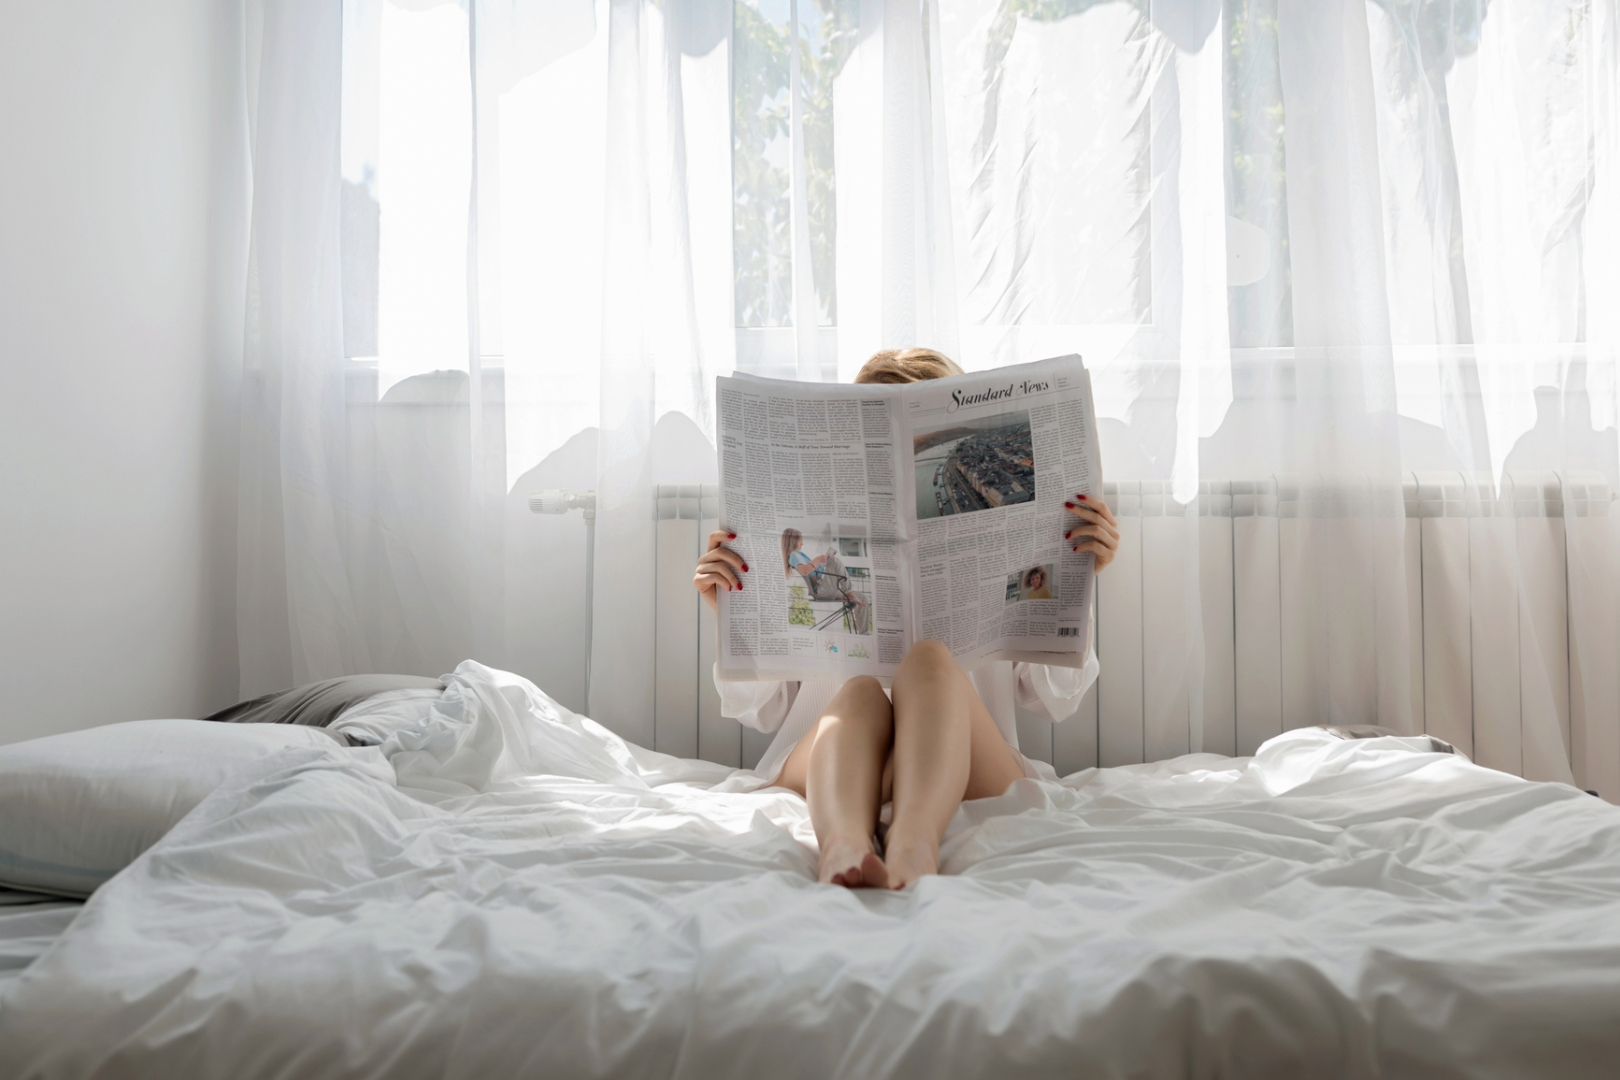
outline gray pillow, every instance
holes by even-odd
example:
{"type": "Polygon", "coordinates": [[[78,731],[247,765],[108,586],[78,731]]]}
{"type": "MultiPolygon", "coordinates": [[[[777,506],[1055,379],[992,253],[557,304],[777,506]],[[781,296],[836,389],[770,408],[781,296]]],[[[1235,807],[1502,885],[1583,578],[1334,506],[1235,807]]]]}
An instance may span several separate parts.
{"type": "Polygon", "coordinates": [[[399,690],[443,690],[445,685],[441,679],[406,675],[369,674],[333,678],[267,694],[229,707],[203,719],[214,722],[291,724],[324,728],[350,707],[379,694],[399,690]]]}

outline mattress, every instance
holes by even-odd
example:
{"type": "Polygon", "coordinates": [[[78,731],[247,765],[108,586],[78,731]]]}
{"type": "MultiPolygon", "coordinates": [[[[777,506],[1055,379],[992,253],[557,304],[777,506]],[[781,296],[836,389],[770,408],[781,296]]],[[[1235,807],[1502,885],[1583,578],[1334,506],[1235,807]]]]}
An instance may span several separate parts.
{"type": "Polygon", "coordinates": [[[1280,735],[1247,759],[1206,756],[1015,783],[1003,797],[965,804],[948,831],[941,874],[904,893],[853,892],[814,883],[814,840],[802,799],[715,764],[674,759],[626,743],[516,677],[463,663],[440,696],[390,728],[379,746],[338,757],[293,751],[220,788],[165,838],[98,892],[48,952],[0,990],[0,1056],[25,1076],[985,1076],[1609,1076],[1620,1049],[1620,810],[1570,788],[1507,777],[1413,739],[1340,740],[1310,729],[1280,735]]]}

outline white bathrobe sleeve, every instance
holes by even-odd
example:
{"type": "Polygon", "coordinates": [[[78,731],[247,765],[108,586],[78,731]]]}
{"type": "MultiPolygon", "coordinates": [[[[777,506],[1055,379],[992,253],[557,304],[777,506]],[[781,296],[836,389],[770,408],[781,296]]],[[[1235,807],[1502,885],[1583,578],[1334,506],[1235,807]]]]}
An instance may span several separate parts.
{"type": "Polygon", "coordinates": [[[1088,649],[1083,665],[1078,668],[1058,667],[1022,662],[1014,663],[1016,701],[1022,707],[1040,712],[1053,723],[1063,722],[1076,712],[1085,693],[1097,680],[1101,668],[1095,649],[1095,606],[1089,617],[1088,649]]]}
{"type": "Polygon", "coordinates": [[[714,682],[721,698],[721,714],[766,734],[771,734],[780,729],[788,716],[801,685],[798,681],[736,681],[719,679],[716,671],[714,682]]]}

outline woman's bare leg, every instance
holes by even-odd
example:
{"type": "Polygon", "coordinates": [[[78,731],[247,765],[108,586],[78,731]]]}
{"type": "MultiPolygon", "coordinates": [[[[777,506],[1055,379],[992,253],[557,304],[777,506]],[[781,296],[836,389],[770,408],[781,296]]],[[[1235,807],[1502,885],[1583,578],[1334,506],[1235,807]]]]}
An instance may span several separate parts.
{"type": "Polygon", "coordinates": [[[777,782],[806,796],[820,851],[819,881],[852,887],[887,885],[885,866],[875,853],[872,840],[882,799],[881,783],[892,740],[893,726],[891,704],[876,678],[856,676],[843,685],[813,729],[790,753],[777,782]]]}
{"type": "Polygon", "coordinates": [[[999,732],[968,677],[941,642],[918,642],[904,659],[895,677],[893,692],[894,722],[893,821],[886,839],[885,862],[891,888],[904,888],[923,875],[937,872],[940,839],[963,799],[998,795],[1024,774],[1016,755],[999,732]]]}

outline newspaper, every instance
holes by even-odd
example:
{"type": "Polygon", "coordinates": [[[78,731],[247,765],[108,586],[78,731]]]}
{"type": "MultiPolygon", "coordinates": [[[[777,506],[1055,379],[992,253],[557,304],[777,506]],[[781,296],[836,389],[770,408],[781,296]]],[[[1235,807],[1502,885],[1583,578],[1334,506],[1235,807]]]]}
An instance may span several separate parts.
{"type": "Polygon", "coordinates": [[[738,535],[729,545],[751,566],[741,590],[719,593],[718,676],[731,680],[800,679],[821,675],[891,677],[914,642],[938,639],[966,666],[1003,658],[1079,667],[1089,649],[1094,558],[1073,552],[1063,534],[1077,521],[1063,505],[1080,494],[1096,497],[1102,485],[1090,379],[1078,355],[903,386],[812,384],[740,375],[718,379],[720,526],[738,535]]]}

